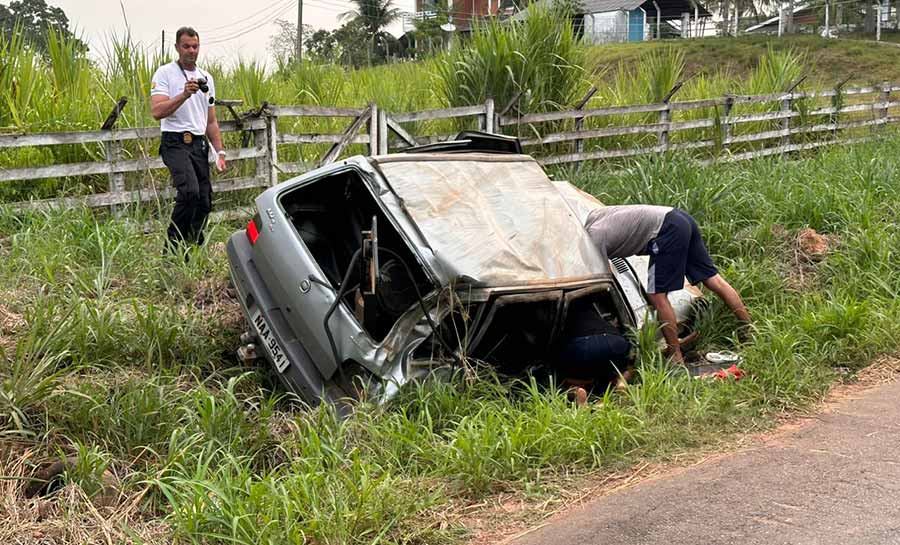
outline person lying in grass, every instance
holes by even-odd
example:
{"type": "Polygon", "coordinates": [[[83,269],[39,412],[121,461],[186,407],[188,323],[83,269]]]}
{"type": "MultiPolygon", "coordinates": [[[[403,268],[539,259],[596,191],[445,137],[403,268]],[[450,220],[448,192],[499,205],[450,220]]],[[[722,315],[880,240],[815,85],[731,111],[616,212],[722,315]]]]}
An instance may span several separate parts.
{"type": "Polygon", "coordinates": [[[649,263],[647,289],[649,302],[655,307],[672,360],[678,364],[684,361],[678,337],[675,313],[666,294],[683,288],[685,276],[692,285],[701,283],[716,294],[733,312],[742,323],[749,324],[752,319],[739,294],[718,272],[707,250],[695,220],[684,211],[670,207],[649,205],[602,206],[590,212],[584,226],[593,242],[605,256],[626,258],[635,255],[649,255],[649,263]]]}

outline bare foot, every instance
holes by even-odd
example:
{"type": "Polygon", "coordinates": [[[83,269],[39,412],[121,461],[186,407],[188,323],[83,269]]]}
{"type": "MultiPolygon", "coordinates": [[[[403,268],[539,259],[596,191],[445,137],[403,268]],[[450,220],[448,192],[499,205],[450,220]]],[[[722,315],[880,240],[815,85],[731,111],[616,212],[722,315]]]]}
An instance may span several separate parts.
{"type": "Polygon", "coordinates": [[[588,393],[584,388],[580,387],[575,387],[568,390],[568,395],[569,399],[573,401],[577,407],[585,407],[587,404],[588,393]]]}

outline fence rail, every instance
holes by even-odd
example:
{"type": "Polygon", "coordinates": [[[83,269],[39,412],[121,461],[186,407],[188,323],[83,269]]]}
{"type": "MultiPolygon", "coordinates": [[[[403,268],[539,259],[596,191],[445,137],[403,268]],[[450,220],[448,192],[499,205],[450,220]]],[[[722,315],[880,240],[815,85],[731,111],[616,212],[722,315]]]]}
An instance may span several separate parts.
{"type": "MultiPolygon", "coordinates": [[[[266,105],[237,119],[220,122],[223,134],[240,133],[241,146],[229,150],[229,161],[254,162],[238,177],[215,181],[213,190],[218,193],[275,185],[285,175],[300,173],[337,160],[353,150],[371,155],[387,154],[414,145],[443,141],[464,125],[490,132],[524,134],[521,143],[545,165],[610,160],[669,152],[715,153],[704,161],[734,161],[859,141],[875,133],[860,134],[900,122],[900,115],[891,115],[892,109],[900,108],[900,100],[891,100],[891,93],[900,89],[886,82],[879,86],[759,95],[728,95],[711,99],[585,108],[597,90],[593,89],[572,110],[542,113],[514,113],[515,101],[498,114],[491,99],[480,105],[399,113],[386,112],[374,102],[363,108],[326,107],[309,105],[266,105]],[[338,132],[323,132],[321,124],[344,127],[338,132]],[[421,134],[423,126],[438,130],[436,134],[421,134]],[[814,104],[821,99],[831,99],[828,105],[814,104]]],[[[146,179],[129,188],[127,174],[148,173],[164,168],[161,158],[148,151],[159,136],[158,127],[147,127],[54,133],[0,135],[0,151],[51,146],[98,146],[100,160],[0,169],[0,182],[6,183],[40,179],[106,175],[109,191],[85,196],[57,198],[14,203],[20,209],[76,206],[109,207],[171,197],[175,190],[145,184],[146,179]]],[[[669,92],[669,100],[680,86],[669,92]]]]}

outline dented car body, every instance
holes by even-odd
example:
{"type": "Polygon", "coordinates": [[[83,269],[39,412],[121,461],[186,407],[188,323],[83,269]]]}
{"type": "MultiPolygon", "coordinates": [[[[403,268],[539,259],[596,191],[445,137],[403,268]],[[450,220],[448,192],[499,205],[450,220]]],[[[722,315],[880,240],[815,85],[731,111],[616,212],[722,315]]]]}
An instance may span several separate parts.
{"type": "MultiPolygon", "coordinates": [[[[591,243],[583,227],[588,212],[602,203],[566,182],[552,182],[533,157],[514,153],[424,151],[373,157],[356,156],[318,169],[268,189],[256,198],[256,214],[246,229],[234,233],[227,244],[232,280],[250,327],[244,354],[269,359],[286,386],[312,405],[360,396],[363,384],[368,398],[386,402],[410,381],[453,370],[464,358],[473,358],[512,373],[536,362],[548,363],[550,351],[563,329],[569,304],[577,298],[591,298],[604,317],[620,328],[640,327],[650,314],[644,290],[646,258],[607,261],[591,243]]],[[[685,334],[689,334],[692,303],[700,294],[693,289],[669,294],[685,334]]]]}

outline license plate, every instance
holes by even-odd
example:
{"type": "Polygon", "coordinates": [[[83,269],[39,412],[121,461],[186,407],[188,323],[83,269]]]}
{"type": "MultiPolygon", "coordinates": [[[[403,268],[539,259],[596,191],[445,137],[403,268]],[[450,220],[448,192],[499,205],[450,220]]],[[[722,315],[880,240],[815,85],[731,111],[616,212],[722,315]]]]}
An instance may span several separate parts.
{"type": "Polygon", "coordinates": [[[289,361],[284,351],[277,341],[271,328],[259,310],[256,310],[253,314],[251,320],[258,334],[259,344],[262,345],[279,373],[283,372],[289,366],[289,361]]]}

